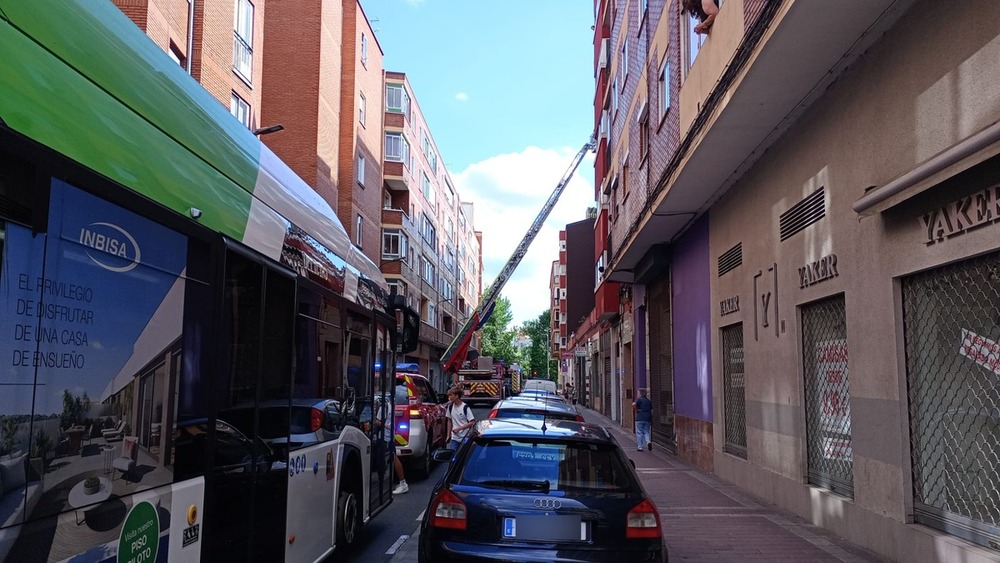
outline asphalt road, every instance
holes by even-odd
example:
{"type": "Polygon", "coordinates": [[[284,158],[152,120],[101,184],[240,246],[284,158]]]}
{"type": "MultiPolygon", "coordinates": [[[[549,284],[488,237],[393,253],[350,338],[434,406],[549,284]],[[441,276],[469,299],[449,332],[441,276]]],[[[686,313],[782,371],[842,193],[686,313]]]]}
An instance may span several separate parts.
{"type": "MultiPolygon", "coordinates": [[[[408,478],[409,493],[395,496],[391,505],[384,511],[371,520],[362,530],[357,542],[349,552],[335,552],[326,561],[369,563],[382,562],[387,563],[398,553],[400,549],[416,532],[434,486],[445,474],[445,464],[438,463],[434,466],[429,477],[420,481],[408,478]]],[[[485,417],[491,408],[475,406],[472,410],[478,421],[485,417]]]]}

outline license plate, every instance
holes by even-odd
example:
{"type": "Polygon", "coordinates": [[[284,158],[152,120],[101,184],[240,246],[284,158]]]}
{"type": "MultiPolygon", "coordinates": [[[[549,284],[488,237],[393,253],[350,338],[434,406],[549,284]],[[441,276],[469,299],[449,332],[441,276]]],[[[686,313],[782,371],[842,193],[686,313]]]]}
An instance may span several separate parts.
{"type": "Polygon", "coordinates": [[[546,516],[534,516],[506,517],[503,521],[503,538],[539,541],[587,541],[587,524],[582,521],[580,515],[548,515],[546,516]]]}

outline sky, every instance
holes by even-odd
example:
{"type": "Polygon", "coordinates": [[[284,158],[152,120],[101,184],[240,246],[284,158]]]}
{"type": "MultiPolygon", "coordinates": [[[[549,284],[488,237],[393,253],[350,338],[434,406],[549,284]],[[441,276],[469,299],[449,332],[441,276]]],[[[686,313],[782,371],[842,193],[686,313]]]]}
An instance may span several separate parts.
{"type": "MultiPolygon", "coordinates": [[[[383,53],[385,70],[405,73],[439,151],[463,201],[474,203],[473,223],[483,234],[483,288],[494,280],[569,167],[571,160],[589,139],[593,130],[593,0],[360,0],[383,53]]],[[[514,326],[536,318],[549,308],[549,278],[552,261],[558,259],[558,232],[568,224],[585,219],[586,209],[594,206],[593,153],[587,153],[529,250],[501,294],[510,300],[514,326]]]]}

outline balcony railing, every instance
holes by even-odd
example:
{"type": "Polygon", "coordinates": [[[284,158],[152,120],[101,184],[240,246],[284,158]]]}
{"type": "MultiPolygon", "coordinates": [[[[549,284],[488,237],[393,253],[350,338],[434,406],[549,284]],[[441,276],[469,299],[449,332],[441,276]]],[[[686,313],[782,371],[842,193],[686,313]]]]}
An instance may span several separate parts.
{"type": "Polygon", "coordinates": [[[234,31],[233,68],[248,84],[252,82],[253,51],[251,46],[240,36],[238,32],[234,31]]]}

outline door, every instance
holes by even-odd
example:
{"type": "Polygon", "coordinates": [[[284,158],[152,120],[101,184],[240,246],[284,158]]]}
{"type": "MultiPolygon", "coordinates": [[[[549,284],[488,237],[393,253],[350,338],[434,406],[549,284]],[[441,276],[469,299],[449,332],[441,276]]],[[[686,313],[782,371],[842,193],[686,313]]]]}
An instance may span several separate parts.
{"type": "Polygon", "coordinates": [[[261,438],[259,408],[263,403],[290,402],[292,387],[292,338],[295,315],[295,280],[290,274],[231,249],[226,255],[223,312],[220,324],[221,369],[215,384],[216,422],[211,428],[212,460],[206,491],[204,530],[205,560],[280,561],[284,553],[287,494],[287,458],[279,459],[265,439],[261,438]],[[229,420],[225,420],[226,413],[233,413],[229,420]]]}

